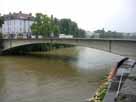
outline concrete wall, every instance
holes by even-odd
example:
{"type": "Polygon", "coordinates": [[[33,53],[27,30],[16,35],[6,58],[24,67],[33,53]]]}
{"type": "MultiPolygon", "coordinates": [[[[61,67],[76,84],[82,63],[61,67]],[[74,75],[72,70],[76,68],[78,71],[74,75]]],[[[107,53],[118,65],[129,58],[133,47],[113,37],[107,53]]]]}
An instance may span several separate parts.
{"type": "Polygon", "coordinates": [[[81,46],[97,49],[109,52],[120,55],[127,56],[136,56],[136,40],[121,40],[105,39],[77,39],[73,38],[75,39],[28,39],[30,40],[24,39],[13,39],[11,40],[7,39],[3,40],[4,49],[2,50],[4,51],[14,47],[25,45],[31,44],[46,43],[52,43],[67,44],[81,46]]]}

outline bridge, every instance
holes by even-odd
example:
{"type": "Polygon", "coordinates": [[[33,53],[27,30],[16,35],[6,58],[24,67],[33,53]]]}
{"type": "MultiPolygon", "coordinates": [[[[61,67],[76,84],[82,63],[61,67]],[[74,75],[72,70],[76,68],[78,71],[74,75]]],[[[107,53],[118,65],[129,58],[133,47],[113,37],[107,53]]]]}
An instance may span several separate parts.
{"type": "Polygon", "coordinates": [[[66,44],[80,46],[92,48],[105,51],[115,54],[116,54],[124,56],[135,56],[136,54],[136,40],[132,39],[131,40],[125,39],[92,39],[88,38],[90,39],[82,38],[68,38],[70,39],[63,38],[59,39],[61,38],[45,38],[43,39],[1,39],[3,43],[2,42],[3,46],[3,49],[2,47],[1,52],[3,52],[11,49],[14,48],[28,45],[33,44],[49,43],[54,44],[66,44]]]}

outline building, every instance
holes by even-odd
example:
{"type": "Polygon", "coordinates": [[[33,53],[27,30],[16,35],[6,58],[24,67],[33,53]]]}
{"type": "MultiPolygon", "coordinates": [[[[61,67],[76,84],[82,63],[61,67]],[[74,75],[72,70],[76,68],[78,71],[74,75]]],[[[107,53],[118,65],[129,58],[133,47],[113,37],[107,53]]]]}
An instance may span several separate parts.
{"type": "Polygon", "coordinates": [[[2,26],[2,32],[4,37],[9,37],[16,38],[18,36],[30,36],[31,34],[31,27],[33,23],[34,19],[34,18],[31,13],[29,14],[25,14],[20,11],[19,13],[10,13],[6,15],[2,16],[4,17],[4,24],[2,26]]]}

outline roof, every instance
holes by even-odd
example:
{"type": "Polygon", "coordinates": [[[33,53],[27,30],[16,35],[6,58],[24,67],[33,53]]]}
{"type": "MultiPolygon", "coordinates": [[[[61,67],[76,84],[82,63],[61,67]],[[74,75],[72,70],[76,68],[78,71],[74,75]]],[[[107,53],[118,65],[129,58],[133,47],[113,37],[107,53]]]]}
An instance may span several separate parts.
{"type": "Polygon", "coordinates": [[[21,11],[18,13],[10,13],[6,15],[2,16],[4,17],[4,20],[10,20],[15,19],[28,20],[34,20],[34,18],[31,13],[27,14],[23,13],[21,11]]]}

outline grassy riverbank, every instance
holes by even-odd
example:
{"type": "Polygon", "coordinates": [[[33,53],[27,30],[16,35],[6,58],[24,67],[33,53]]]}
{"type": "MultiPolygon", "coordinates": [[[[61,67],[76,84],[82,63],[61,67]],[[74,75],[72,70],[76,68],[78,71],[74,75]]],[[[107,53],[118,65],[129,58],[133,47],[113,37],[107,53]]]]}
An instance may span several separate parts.
{"type": "Polygon", "coordinates": [[[108,83],[107,76],[103,77],[106,78],[102,80],[100,86],[96,91],[95,95],[93,96],[91,96],[93,97],[88,100],[91,102],[103,102],[104,97],[106,94],[108,86],[108,83]]]}

